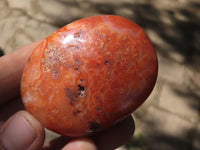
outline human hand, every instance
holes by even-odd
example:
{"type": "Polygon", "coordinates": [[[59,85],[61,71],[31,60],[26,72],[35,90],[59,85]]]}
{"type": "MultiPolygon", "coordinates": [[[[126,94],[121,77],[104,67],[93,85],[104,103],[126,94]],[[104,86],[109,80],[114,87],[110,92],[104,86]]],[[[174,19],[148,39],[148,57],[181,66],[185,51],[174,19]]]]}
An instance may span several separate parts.
{"type": "Polygon", "coordinates": [[[0,57],[0,121],[0,149],[17,150],[21,150],[25,149],[36,150],[40,149],[47,150],[54,149],[54,150],[63,148],[63,150],[83,149],[92,150],[96,149],[109,150],[116,148],[119,146],[124,144],[131,138],[134,131],[134,121],[130,116],[125,119],[117,124],[106,130],[93,136],[73,139],[71,138],[62,136],[49,142],[48,147],[43,147],[45,136],[44,128],[32,115],[25,111],[22,103],[20,97],[20,83],[23,70],[24,66],[30,55],[32,51],[40,42],[33,43],[17,50],[10,54],[0,57]],[[22,109],[24,111],[18,111],[22,109]]]}

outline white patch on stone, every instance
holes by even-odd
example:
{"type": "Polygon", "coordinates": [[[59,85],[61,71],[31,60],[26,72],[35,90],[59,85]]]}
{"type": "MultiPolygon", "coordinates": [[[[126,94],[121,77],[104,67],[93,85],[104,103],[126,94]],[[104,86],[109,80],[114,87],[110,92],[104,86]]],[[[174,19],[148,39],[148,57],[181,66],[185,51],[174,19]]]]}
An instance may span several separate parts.
{"type": "Polygon", "coordinates": [[[23,99],[24,104],[25,103],[28,103],[34,100],[33,96],[28,92],[27,92],[23,99]]]}

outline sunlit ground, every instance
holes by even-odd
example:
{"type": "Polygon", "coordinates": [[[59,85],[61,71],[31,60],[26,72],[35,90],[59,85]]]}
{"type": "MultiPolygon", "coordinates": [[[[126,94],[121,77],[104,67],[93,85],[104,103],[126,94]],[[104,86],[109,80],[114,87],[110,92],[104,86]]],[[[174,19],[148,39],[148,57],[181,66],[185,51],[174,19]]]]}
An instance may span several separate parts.
{"type": "Polygon", "coordinates": [[[200,1],[198,0],[107,0],[39,0],[28,0],[24,1],[18,0],[0,0],[0,29],[1,33],[0,40],[0,55],[6,54],[11,52],[15,49],[27,44],[44,38],[61,27],[70,22],[83,17],[105,14],[113,14],[126,17],[138,24],[145,30],[150,37],[158,54],[159,62],[159,74],[156,86],[152,94],[141,108],[136,111],[133,115],[136,123],[136,131],[132,139],[128,144],[118,148],[124,150],[195,150],[200,149],[200,71],[200,1]]]}

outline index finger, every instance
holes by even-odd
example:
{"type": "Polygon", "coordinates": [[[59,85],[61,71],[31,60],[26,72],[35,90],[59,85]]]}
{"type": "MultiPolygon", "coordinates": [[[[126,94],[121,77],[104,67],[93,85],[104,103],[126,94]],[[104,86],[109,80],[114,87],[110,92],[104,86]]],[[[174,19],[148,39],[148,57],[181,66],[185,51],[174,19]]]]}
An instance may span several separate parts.
{"type": "Polygon", "coordinates": [[[0,57],[0,95],[1,99],[0,100],[0,104],[4,103],[4,102],[16,97],[20,95],[20,84],[21,78],[23,71],[23,69],[28,59],[32,52],[41,41],[37,41],[37,42],[30,44],[18,49],[11,53],[7,55],[0,57]]]}

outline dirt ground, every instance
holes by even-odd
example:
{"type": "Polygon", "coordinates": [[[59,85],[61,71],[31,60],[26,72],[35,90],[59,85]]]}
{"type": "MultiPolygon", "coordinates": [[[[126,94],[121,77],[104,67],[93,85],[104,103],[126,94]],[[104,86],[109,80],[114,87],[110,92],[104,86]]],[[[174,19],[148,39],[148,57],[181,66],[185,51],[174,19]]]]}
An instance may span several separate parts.
{"type": "MultiPolygon", "coordinates": [[[[106,0],[28,0],[24,1],[18,0],[0,0],[0,56],[7,54],[22,46],[44,38],[63,26],[77,19],[90,16],[105,14],[111,14],[123,16],[133,21],[142,27],[150,37],[157,51],[159,62],[159,72],[157,84],[152,94],[140,109],[133,113],[136,125],[136,131],[131,141],[117,150],[200,150],[200,1],[198,0],[106,0]]],[[[47,132],[47,140],[56,137],[53,133],[47,132]]]]}

